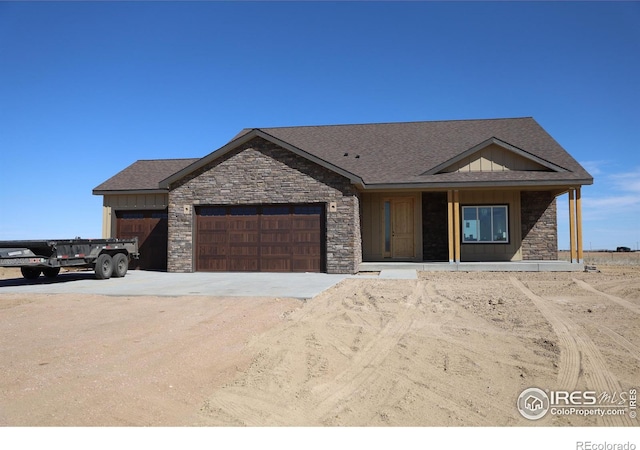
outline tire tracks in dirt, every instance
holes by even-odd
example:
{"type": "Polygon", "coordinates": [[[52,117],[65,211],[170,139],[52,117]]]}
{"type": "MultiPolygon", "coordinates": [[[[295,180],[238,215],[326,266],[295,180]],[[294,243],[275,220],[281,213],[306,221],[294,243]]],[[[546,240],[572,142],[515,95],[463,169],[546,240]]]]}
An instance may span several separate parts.
{"type": "Polygon", "coordinates": [[[640,315],[640,306],[637,305],[625,299],[603,292],[598,290],[589,284],[579,279],[573,278],[572,280],[580,287],[583,289],[601,296],[603,296],[623,307],[628,310],[633,312],[640,315]]]}
{"type": "Polygon", "coordinates": [[[557,382],[562,389],[572,390],[576,387],[581,370],[581,361],[582,355],[574,334],[570,328],[571,324],[564,317],[558,309],[554,307],[551,303],[536,295],[530,290],[520,281],[514,277],[510,277],[511,283],[530,299],[540,311],[548,322],[552,325],[554,331],[558,337],[561,349],[559,370],[557,382]]]}
{"type": "Polygon", "coordinates": [[[408,296],[408,300],[400,314],[391,318],[379,331],[356,355],[345,370],[336,376],[330,386],[315,386],[311,391],[318,392],[334,389],[337,385],[341,387],[332,391],[329,395],[325,393],[321,394],[322,398],[315,407],[314,417],[321,423],[326,421],[328,416],[337,414],[347,406],[350,398],[361,386],[378,378],[383,375],[379,370],[383,362],[391,352],[395,349],[399,342],[412,327],[414,320],[412,316],[418,305],[423,302],[424,288],[424,282],[417,281],[412,295],[408,296]]]}
{"type": "Polygon", "coordinates": [[[598,324],[598,330],[603,333],[607,335],[611,339],[619,345],[627,350],[631,355],[631,356],[640,361],[640,348],[636,346],[619,334],[602,324],[598,324]]]}
{"type": "Polygon", "coordinates": [[[314,425],[331,424],[336,416],[347,410],[354,395],[360,395],[381,378],[392,378],[396,374],[384,368],[384,361],[395,349],[414,323],[418,305],[422,302],[423,285],[416,280],[402,299],[400,313],[392,314],[381,311],[375,291],[365,289],[354,297],[345,296],[341,302],[328,303],[318,300],[297,313],[291,322],[282,327],[280,334],[304,339],[299,346],[287,349],[263,348],[254,358],[248,370],[234,383],[218,390],[215,396],[207,400],[200,410],[206,421],[211,417],[216,424],[261,426],[267,423],[274,425],[314,425]],[[329,382],[325,374],[327,368],[326,352],[331,349],[349,361],[329,382]],[[327,326],[351,329],[349,335],[355,341],[351,344],[323,332],[327,326]],[[321,319],[307,323],[307,319],[316,315],[321,319]],[[369,310],[377,312],[371,315],[365,312],[369,310]],[[302,366],[306,369],[304,374],[300,374],[302,366]],[[371,320],[377,316],[380,320],[371,320]],[[320,332],[319,338],[314,334],[320,332]]]}
{"type": "MultiPolygon", "coordinates": [[[[530,290],[520,281],[514,277],[510,277],[510,281],[529,298],[531,299],[545,317],[549,321],[560,340],[563,351],[561,353],[561,365],[558,377],[558,381],[560,388],[571,391],[575,389],[579,376],[583,376],[589,389],[599,392],[616,393],[622,392],[622,388],[619,382],[608,369],[606,361],[597,347],[580,326],[571,320],[560,308],[555,306],[552,302],[537,295],[530,290]],[[585,364],[589,370],[584,370],[585,364]],[[585,360],[581,361],[582,354],[585,360]]],[[[636,425],[627,415],[623,416],[602,416],[602,422],[608,426],[618,426],[622,424],[628,426],[636,425]]]]}

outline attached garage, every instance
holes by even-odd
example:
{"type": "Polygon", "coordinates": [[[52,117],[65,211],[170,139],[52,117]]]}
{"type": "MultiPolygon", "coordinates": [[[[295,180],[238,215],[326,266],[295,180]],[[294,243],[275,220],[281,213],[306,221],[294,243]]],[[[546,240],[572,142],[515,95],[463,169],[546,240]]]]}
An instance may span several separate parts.
{"type": "Polygon", "coordinates": [[[132,211],[116,211],[116,237],[125,239],[137,237],[139,246],[140,256],[139,260],[132,260],[130,268],[135,269],[158,270],[167,270],[168,216],[167,210],[156,210],[140,211],[134,210],[132,211]]]}
{"type": "Polygon", "coordinates": [[[197,271],[306,272],[321,272],[326,270],[323,256],[325,252],[325,204],[289,204],[287,205],[223,206],[200,206],[196,208],[195,266],[197,271]]]}

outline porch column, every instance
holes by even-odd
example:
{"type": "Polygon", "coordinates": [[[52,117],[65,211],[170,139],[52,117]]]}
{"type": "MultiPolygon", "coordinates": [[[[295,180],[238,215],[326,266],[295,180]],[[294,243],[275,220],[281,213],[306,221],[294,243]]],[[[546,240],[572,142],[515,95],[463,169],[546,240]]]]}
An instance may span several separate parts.
{"type": "Polygon", "coordinates": [[[576,221],[575,194],[574,189],[570,188],[568,192],[569,202],[569,218],[570,240],[570,253],[571,263],[577,263],[576,236],[576,221]]]}
{"type": "Polygon", "coordinates": [[[582,225],[581,198],[581,188],[580,186],[576,188],[576,230],[577,258],[577,263],[584,263],[583,250],[582,225]]]}
{"type": "Polygon", "coordinates": [[[459,190],[453,190],[453,210],[454,219],[453,223],[454,229],[454,246],[455,262],[459,263],[461,259],[461,255],[460,222],[460,215],[459,194],[459,190]]]}
{"type": "Polygon", "coordinates": [[[453,265],[455,256],[454,253],[454,240],[453,209],[453,191],[449,190],[447,193],[448,226],[448,251],[449,261],[453,265]]]}

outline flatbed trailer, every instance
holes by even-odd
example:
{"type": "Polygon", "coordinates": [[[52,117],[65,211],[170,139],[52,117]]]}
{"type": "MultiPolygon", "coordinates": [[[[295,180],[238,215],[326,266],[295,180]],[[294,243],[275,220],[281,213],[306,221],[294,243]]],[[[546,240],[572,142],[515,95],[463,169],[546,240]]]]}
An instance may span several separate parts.
{"type": "Polygon", "coordinates": [[[137,238],[129,239],[83,239],[77,238],[62,240],[24,240],[0,241],[0,267],[9,267],[20,268],[24,278],[34,280],[42,274],[49,278],[55,278],[63,267],[90,268],[94,270],[97,279],[107,279],[112,277],[124,277],[128,269],[130,260],[139,258],[138,243],[137,238]]]}

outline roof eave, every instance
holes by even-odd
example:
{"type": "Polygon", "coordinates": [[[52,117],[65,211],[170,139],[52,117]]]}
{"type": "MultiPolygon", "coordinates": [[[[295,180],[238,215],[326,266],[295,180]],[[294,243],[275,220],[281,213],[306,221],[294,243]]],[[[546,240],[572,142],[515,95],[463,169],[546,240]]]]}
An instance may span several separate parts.
{"type": "Polygon", "coordinates": [[[142,189],[120,190],[104,190],[94,189],[92,192],[93,195],[133,195],[156,194],[167,194],[169,189],[142,189]]]}
{"type": "Polygon", "coordinates": [[[506,180],[502,181],[470,181],[446,182],[386,183],[362,184],[360,187],[365,190],[389,190],[442,189],[483,188],[500,187],[500,188],[509,187],[517,188],[526,187],[536,187],[540,186],[549,187],[570,187],[588,185],[593,184],[593,178],[589,179],[561,180],[537,180],[515,181],[506,180]]]}

